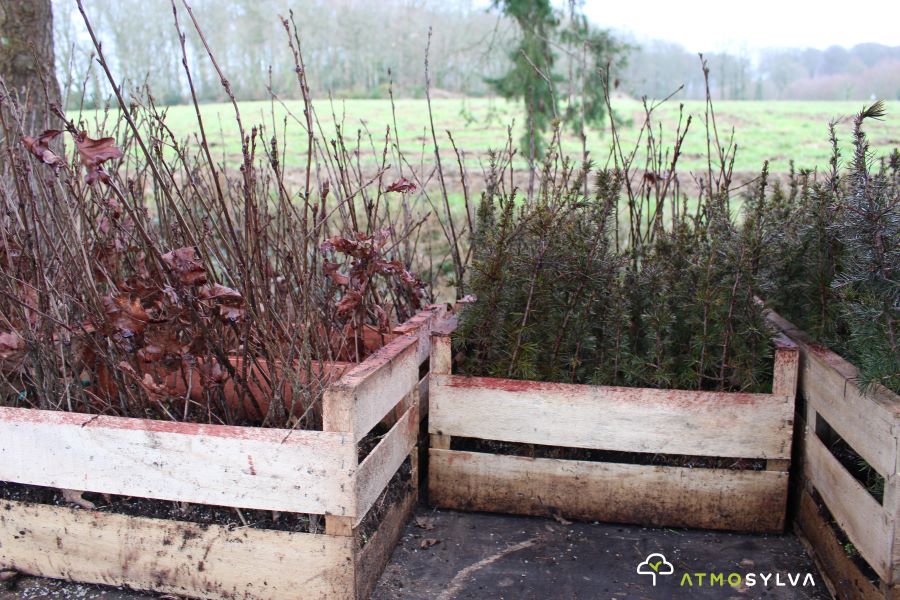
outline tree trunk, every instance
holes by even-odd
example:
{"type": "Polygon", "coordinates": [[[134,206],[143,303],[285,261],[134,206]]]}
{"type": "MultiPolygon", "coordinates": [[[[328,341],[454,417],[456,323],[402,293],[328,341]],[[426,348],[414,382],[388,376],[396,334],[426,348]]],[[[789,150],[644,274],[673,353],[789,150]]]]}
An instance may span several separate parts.
{"type": "Polygon", "coordinates": [[[53,43],[53,25],[51,0],[1,0],[0,5],[0,75],[13,98],[17,98],[22,108],[23,126],[27,132],[38,132],[49,125],[49,103],[60,104],[60,92],[55,70],[53,43]]]}

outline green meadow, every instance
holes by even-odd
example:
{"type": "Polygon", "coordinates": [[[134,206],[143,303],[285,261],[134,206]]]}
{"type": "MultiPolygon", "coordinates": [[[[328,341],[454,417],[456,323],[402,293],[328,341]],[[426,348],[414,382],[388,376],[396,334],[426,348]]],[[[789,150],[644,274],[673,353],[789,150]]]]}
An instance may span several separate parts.
{"type": "MultiPolygon", "coordinates": [[[[851,118],[864,104],[860,102],[794,101],[717,101],[714,106],[720,140],[724,142],[733,135],[738,148],[734,169],[738,173],[756,173],[767,160],[773,173],[787,173],[792,158],[798,168],[826,167],[830,154],[827,125],[836,119],[844,158],[849,156],[851,118]]],[[[390,100],[318,100],[314,101],[319,136],[327,141],[336,138],[336,125],[340,126],[347,146],[353,151],[358,143],[364,161],[381,154],[387,127],[393,125],[395,115],[401,148],[410,164],[433,163],[433,153],[426,100],[399,99],[392,106],[390,100]]],[[[489,149],[501,149],[507,142],[509,127],[516,145],[525,131],[525,115],[521,104],[487,98],[440,98],[432,101],[433,118],[443,156],[455,166],[456,161],[447,134],[449,130],[469,169],[486,163],[489,149]]],[[[263,124],[265,144],[270,140],[274,128],[285,149],[285,162],[288,167],[303,166],[306,141],[302,104],[298,99],[283,102],[257,101],[240,102],[240,111],[246,128],[263,124]]],[[[655,109],[654,118],[664,147],[672,145],[681,113],[683,123],[692,118],[679,169],[693,171],[705,168],[707,138],[704,123],[705,103],[696,101],[680,103],[672,100],[655,109]]],[[[240,142],[231,104],[223,103],[200,105],[213,152],[231,163],[240,155],[240,142]]],[[[872,149],[881,157],[900,145],[900,102],[887,102],[888,118],[867,128],[872,149]]],[[[619,135],[630,145],[638,142],[638,132],[645,115],[641,102],[629,99],[617,99],[613,106],[619,120],[619,135]]],[[[175,135],[193,144],[198,130],[193,105],[167,106],[166,123],[175,135]]],[[[609,158],[610,133],[609,126],[588,131],[587,147],[594,162],[603,165],[609,158]]],[[[563,149],[574,157],[580,156],[582,142],[569,130],[564,134],[563,149]]],[[[89,128],[101,128],[102,113],[85,113],[82,117],[89,128]]]]}

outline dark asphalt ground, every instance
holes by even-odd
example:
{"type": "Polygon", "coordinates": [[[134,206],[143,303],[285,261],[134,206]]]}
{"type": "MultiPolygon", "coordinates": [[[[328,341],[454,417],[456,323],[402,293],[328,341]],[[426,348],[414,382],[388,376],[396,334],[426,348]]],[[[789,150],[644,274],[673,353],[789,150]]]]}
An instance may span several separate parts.
{"type": "MultiPolygon", "coordinates": [[[[762,536],[688,530],[654,529],[620,525],[560,522],[549,519],[441,511],[420,507],[406,530],[372,597],[376,600],[514,599],[518,600],[593,599],[619,600],[720,599],[825,599],[830,597],[818,572],[794,535],[762,536]],[[726,578],[731,573],[780,573],[783,582],[788,583],[787,573],[813,573],[815,587],[777,586],[772,578],[767,586],[760,581],[751,588],[744,579],[739,587],[699,584],[697,575],[692,575],[693,587],[679,585],[685,573],[723,573],[726,578]],[[657,575],[657,585],[653,587],[651,575],[639,575],[635,569],[650,553],[662,553],[675,571],[672,575],[657,575]]],[[[12,588],[0,592],[0,600],[44,599],[71,600],[148,600],[159,596],[111,588],[21,577],[12,588]]]]}

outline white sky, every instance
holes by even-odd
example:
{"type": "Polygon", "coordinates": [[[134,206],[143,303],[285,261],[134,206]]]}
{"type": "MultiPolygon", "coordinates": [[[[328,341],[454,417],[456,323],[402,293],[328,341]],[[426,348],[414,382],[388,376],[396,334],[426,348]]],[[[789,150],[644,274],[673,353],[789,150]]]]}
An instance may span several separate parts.
{"type": "Polygon", "coordinates": [[[693,52],[754,50],[767,47],[812,47],[822,49],[832,45],[852,46],[858,43],[873,42],[894,46],[900,45],[900,0],[817,0],[596,0],[584,0],[584,11],[594,23],[602,27],[631,32],[638,38],[657,38],[676,42],[693,52]]]}

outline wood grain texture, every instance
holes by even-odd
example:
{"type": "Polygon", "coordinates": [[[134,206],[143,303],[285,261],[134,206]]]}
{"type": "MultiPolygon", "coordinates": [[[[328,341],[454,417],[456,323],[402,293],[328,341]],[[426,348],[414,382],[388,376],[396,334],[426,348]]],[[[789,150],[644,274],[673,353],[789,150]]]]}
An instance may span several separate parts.
{"type": "Polygon", "coordinates": [[[301,596],[312,599],[354,598],[353,538],[241,528],[232,532],[223,527],[135,517],[45,505],[0,501],[0,565],[31,575],[134,588],[200,598],[280,599],[301,596]]]}
{"type": "Polygon", "coordinates": [[[799,350],[796,344],[781,333],[775,340],[776,349],[774,361],[772,394],[781,396],[795,397],[797,389],[799,370],[799,350]]]}
{"type": "Polygon", "coordinates": [[[679,468],[549,459],[539,459],[445,450],[431,449],[429,453],[429,502],[444,508],[545,516],[557,514],[570,518],[673,527],[692,527],[757,532],[779,532],[783,529],[788,476],[785,472],[679,468]]]}
{"type": "Polygon", "coordinates": [[[356,460],[355,443],[348,434],[179,423],[16,408],[0,407],[0,480],[29,484],[130,496],[247,508],[322,514],[355,515],[355,501],[350,483],[356,460]]]}
{"type": "Polygon", "coordinates": [[[883,476],[888,477],[898,472],[898,434],[900,430],[900,398],[882,386],[876,386],[864,394],[858,387],[858,370],[850,363],[824,346],[812,340],[809,336],[775,313],[767,312],[767,320],[795,342],[801,355],[800,388],[810,409],[819,413],[843,439],[883,476]]]}
{"type": "Polygon", "coordinates": [[[430,432],[447,435],[547,445],[647,453],[661,453],[707,456],[790,459],[794,403],[793,398],[766,394],[725,393],[577,385],[432,374],[430,378],[430,432]]]}
{"type": "Polygon", "coordinates": [[[799,494],[799,499],[795,525],[798,535],[807,545],[820,571],[828,580],[837,597],[843,600],[885,600],[890,597],[884,593],[864,575],[848,555],[829,525],[824,519],[809,492],[803,489],[799,494]]]}
{"type": "Polygon", "coordinates": [[[325,430],[351,433],[354,442],[359,441],[377,424],[417,385],[419,380],[418,337],[410,335],[397,338],[344,374],[341,379],[329,386],[323,397],[323,421],[325,430]]]}
{"type": "Polygon", "coordinates": [[[418,362],[421,364],[428,359],[430,354],[431,332],[434,325],[445,317],[447,310],[447,305],[443,304],[438,304],[434,305],[430,305],[415,315],[404,323],[394,328],[392,332],[397,335],[414,335],[419,339],[418,352],[418,362]]]}
{"type": "Polygon", "coordinates": [[[356,582],[357,598],[361,600],[368,599],[389,560],[394,549],[404,530],[406,524],[411,517],[418,498],[417,477],[413,476],[411,480],[413,484],[406,491],[385,514],[377,530],[361,549],[357,550],[355,578],[356,582]]]}
{"type": "Polygon", "coordinates": [[[452,342],[451,337],[453,332],[458,325],[458,316],[452,315],[435,323],[432,328],[432,333],[430,365],[430,372],[436,374],[444,374],[449,375],[452,371],[452,342]]]}
{"type": "Polygon", "coordinates": [[[894,521],[871,495],[840,463],[821,442],[816,435],[808,430],[804,442],[804,475],[819,493],[837,523],[864,558],[882,579],[890,581],[892,570],[891,555],[894,521]]]}
{"type": "Polygon", "coordinates": [[[419,430],[418,409],[418,402],[415,401],[360,465],[355,474],[355,494],[357,501],[357,512],[356,525],[360,522],[384,490],[396,472],[416,445],[419,430]]]}

